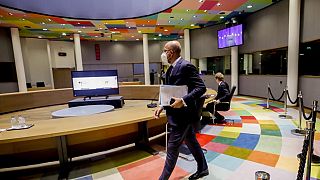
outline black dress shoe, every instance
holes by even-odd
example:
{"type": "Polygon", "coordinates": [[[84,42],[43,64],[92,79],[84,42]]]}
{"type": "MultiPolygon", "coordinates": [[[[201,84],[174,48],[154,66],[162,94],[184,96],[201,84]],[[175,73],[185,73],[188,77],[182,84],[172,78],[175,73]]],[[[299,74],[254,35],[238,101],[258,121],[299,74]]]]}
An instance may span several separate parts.
{"type": "Polygon", "coordinates": [[[209,175],[209,173],[208,169],[205,170],[201,172],[198,172],[198,171],[190,176],[188,179],[191,180],[195,180],[205,176],[209,175]]]}

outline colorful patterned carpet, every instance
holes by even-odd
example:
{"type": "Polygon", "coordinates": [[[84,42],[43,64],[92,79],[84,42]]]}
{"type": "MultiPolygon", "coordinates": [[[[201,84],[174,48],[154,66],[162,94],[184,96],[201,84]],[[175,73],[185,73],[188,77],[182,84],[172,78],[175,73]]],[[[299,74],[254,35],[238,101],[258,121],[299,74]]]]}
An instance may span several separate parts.
{"type": "MultiPolygon", "coordinates": [[[[202,179],[219,180],[228,180],[235,179],[254,180],[256,171],[265,171],[269,173],[272,180],[291,180],[296,179],[299,163],[296,156],[301,152],[304,136],[291,135],[291,130],[296,128],[298,123],[298,110],[289,108],[288,113],[293,119],[281,119],[277,116],[283,113],[282,104],[272,103],[269,109],[263,109],[266,105],[264,100],[240,96],[238,96],[232,100],[232,110],[222,113],[226,118],[235,122],[224,126],[210,125],[206,125],[197,136],[200,143],[203,148],[207,149],[206,157],[209,167],[210,174],[202,179]]],[[[158,179],[163,167],[165,159],[164,147],[155,144],[155,148],[163,151],[158,155],[152,156],[142,151],[131,149],[98,158],[75,163],[73,168],[69,175],[69,179],[79,179],[83,180],[100,179],[120,180],[121,179],[129,180],[158,179]]],[[[188,161],[179,157],[177,165],[170,179],[187,179],[189,175],[197,170],[195,161],[188,161]]],[[[46,173],[40,173],[30,174],[23,178],[44,179],[57,179],[58,176],[56,171],[47,170],[46,173]]],[[[318,122],[316,126],[317,131],[315,135],[314,148],[314,153],[319,156],[320,154],[320,123],[318,122]]],[[[311,179],[320,179],[320,164],[312,164],[311,179]]],[[[302,124],[306,124],[304,120],[302,124]]]]}

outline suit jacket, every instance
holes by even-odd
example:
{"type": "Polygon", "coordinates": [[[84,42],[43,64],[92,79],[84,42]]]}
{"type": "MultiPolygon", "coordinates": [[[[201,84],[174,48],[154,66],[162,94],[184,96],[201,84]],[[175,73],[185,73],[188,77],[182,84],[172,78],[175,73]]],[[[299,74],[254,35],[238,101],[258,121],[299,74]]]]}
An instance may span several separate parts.
{"type": "Polygon", "coordinates": [[[201,105],[200,101],[200,97],[205,93],[206,89],[205,85],[203,81],[200,77],[196,68],[196,67],[189,62],[181,58],[177,62],[176,66],[172,69],[170,74],[166,74],[166,84],[171,85],[187,85],[188,89],[188,94],[182,97],[187,106],[188,107],[184,107],[176,109],[170,107],[166,107],[166,112],[169,124],[173,126],[177,126],[184,125],[198,121],[200,117],[198,112],[201,105]]]}
{"type": "MultiPolygon", "coordinates": [[[[215,99],[220,101],[221,102],[229,102],[231,101],[230,96],[230,91],[229,86],[226,82],[222,81],[218,87],[217,97],[216,95],[215,99]]],[[[223,110],[229,110],[230,108],[230,104],[225,104],[221,103],[223,104],[218,104],[219,106],[220,107],[216,109],[223,110]]]]}

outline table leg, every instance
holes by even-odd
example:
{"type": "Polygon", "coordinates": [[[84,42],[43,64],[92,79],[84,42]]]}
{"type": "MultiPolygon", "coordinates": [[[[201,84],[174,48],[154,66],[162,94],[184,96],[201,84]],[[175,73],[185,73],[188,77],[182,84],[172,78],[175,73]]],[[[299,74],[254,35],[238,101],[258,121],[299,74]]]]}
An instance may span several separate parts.
{"type": "Polygon", "coordinates": [[[138,134],[135,145],[136,147],[145,151],[153,155],[155,155],[159,154],[159,152],[153,149],[149,146],[148,132],[147,121],[143,121],[138,123],[138,134]]]}
{"type": "Polygon", "coordinates": [[[57,142],[58,154],[59,158],[60,168],[59,179],[66,179],[68,177],[69,169],[69,164],[67,150],[67,141],[66,136],[60,136],[56,138],[57,142]]]}

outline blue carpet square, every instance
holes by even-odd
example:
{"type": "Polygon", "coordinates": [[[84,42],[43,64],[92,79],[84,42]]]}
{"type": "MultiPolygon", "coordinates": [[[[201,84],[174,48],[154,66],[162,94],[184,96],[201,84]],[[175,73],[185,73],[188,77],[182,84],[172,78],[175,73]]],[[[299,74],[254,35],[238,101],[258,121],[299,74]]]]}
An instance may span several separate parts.
{"type": "Polygon", "coordinates": [[[253,150],[256,146],[259,140],[259,138],[260,136],[255,134],[251,134],[241,133],[237,139],[236,139],[232,145],[235,146],[239,147],[253,150]]]}

